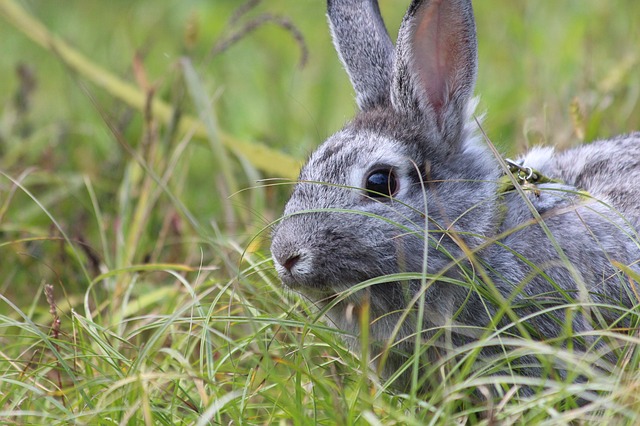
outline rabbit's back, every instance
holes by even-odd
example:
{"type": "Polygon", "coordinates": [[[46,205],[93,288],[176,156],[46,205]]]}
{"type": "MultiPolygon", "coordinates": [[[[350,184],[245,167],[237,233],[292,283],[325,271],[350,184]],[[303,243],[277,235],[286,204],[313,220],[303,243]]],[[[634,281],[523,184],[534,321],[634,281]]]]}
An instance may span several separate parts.
{"type": "Polygon", "coordinates": [[[595,199],[608,204],[619,212],[636,230],[640,231],[640,131],[627,135],[619,136],[613,139],[596,141],[590,144],[580,146],[561,152],[555,152],[550,148],[534,149],[523,158],[523,164],[538,170],[547,176],[558,179],[567,184],[585,192],[595,199]]]}

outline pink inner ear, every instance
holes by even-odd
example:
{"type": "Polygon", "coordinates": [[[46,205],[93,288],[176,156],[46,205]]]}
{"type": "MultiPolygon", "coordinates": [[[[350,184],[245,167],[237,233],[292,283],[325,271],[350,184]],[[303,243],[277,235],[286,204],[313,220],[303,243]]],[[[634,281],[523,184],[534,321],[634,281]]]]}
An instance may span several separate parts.
{"type": "Polygon", "coordinates": [[[423,88],[430,104],[436,111],[441,110],[457,87],[458,83],[457,73],[460,66],[459,62],[464,60],[464,56],[462,39],[464,35],[460,14],[452,10],[448,0],[432,0],[428,7],[418,11],[416,18],[417,25],[414,32],[412,42],[414,63],[413,64],[414,70],[419,80],[417,83],[423,88]]]}

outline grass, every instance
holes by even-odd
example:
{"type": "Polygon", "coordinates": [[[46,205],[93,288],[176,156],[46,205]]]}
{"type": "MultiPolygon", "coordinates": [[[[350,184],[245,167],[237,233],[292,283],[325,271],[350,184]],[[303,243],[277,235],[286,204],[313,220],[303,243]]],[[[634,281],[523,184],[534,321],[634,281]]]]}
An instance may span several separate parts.
{"type": "MultiPolygon", "coordinates": [[[[497,424],[637,423],[639,409],[637,336],[604,330],[599,335],[626,343],[628,356],[607,371],[593,368],[595,354],[583,358],[552,343],[507,339],[495,333],[428,368],[429,377],[438,384],[428,395],[391,393],[366,362],[345,349],[339,332],[325,325],[306,301],[283,289],[274,274],[268,252],[268,225],[280,215],[290,185],[257,179],[295,177],[298,161],[353,114],[355,108],[348,82],[330,45],[322,0],[267,0],[233,22],[238,1],[210,1],[100,2],[72,1],[63,9],[54,4],[0,0],[0,38],[3,42],[0,127],[0,420],[4,424],[497,424]],[[477,361],[482,345],[508,344],[507,357],[536,353],[543,359],[560,359],[591,380],[570,386],[552,376],[545,378],[547,387],[529,398],[505,390],[501,399],[477,402],[497,381],[489,372],[501,365],[477,361]],[[213,57],[209,51],[243,25],[265,13],[285,17],[301,31],[310,55],[304,68],[298,66],[302,53],[292,32],[268,23],[213,57]],[[580,408],[575,402],[583,390],[598,391],[592,404],[580,408]],[[8,12],[15,3],[28,13],[24,22],[8,12]],[[56,34],[62,44],[51,44],[42,30],[56,34]],[[71,61],[65,46],[83,56],[71,61]]],[[[637,76],[640,4],[631,1],[497,2],[476,2],[481,66],[477,91],[488,114],[484,128],[501,151],[509,155],[540,142],[563,146],[640,129],[640,80],[637,76]]],[[[391,32],[396,30],[407,2],[381,1],[391,32]]],[[[541,381],[513,376],[514,383],[538,386],[541,381]]]]}

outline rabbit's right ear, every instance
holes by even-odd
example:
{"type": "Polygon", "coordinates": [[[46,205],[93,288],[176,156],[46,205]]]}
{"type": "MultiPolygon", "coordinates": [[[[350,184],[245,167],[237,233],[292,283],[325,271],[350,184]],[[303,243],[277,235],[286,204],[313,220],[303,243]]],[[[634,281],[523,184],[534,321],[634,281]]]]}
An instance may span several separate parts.
{"type": "Polygon", "coordinates": [[[388,34],[381,16],[377,0],[327,0],[328,15],[333,41],[340,58],[346,69],[356,93],[356,100],[360,110],[365,110],[381,104],[388,104],[393,63],[394,47],[388,34]]]}
{"type": "Polygon", "coordinates": [[[475,25],[471,0],[413,0],[400,28],[396,49],[395,66],[391,91],[391,101],[394,108],[403,114],[411,116],[423,122],[431,122],[439,131],[440,135],[451,143],[459,142],[459,134],[467,119],[467,105],[473,93],[477,71],[477,46],[475,25]]]}

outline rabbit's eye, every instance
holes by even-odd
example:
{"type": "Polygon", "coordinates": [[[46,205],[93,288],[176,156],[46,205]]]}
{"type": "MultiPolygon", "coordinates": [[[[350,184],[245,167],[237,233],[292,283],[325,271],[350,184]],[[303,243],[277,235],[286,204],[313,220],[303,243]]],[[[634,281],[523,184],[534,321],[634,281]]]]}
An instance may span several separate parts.
{"type": "Polygon", "coordinates": [[[391,197],[397,193],[398,187],[397,179],[392,169],[379,169],[371,172],[366,179],[366,188],[368,196],[376,198],[391,197]]]}

